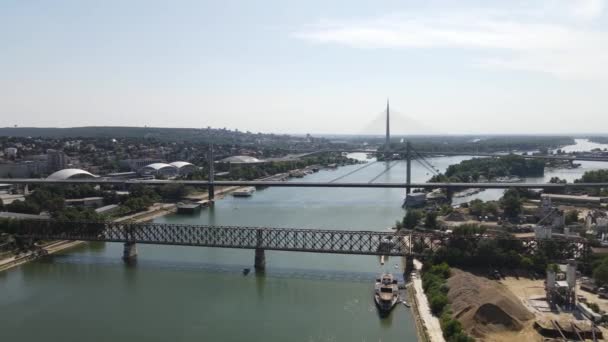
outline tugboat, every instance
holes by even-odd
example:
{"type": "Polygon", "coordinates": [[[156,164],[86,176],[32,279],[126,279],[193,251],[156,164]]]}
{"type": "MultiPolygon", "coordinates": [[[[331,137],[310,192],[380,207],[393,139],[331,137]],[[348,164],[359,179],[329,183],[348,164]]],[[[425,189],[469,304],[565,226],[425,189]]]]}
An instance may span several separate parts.
{"type": "Polygon", "coordinates": [[[399,299],[399,295],[398,282],[391,273],[386,273],[381,275],[381,277],[376,279],[374,295],[374,299],[377,306],[379,310],[381,315],[387,315],[397,303],[399,299]]]}

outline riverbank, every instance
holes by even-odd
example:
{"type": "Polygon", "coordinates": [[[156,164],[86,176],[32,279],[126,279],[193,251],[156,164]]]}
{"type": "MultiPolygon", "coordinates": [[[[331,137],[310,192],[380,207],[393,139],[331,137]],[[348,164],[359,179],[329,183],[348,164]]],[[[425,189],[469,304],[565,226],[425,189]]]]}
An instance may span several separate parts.
{"type": "MultiPolygon", "coordinates": [[[[41,257],[70,249],[86,243],[85,241],[65,241],[55,241],[43,246],[36,250],[23,253],[19,255],[14,255],[0,260],[0,273],[23,264],[37,259],[41,257]]],[[[175,203],[154,203],[148,210],[120,217],[114,220],[114,222],[120,222],[129,221],[135,223],[148,222],[160,217],[175,213],[177,208],[175,203]]],[[[219,200],[242,187],[235,186],[233,187],[219,187],[216,191],[216,200],[219,200]]],[[[200,201],[208,200],[208,194],[204,193],[192,198],[200,201]]]]}
{"type": "Polygon", "coordinates": [[[408,300],[409,304],[410,302],[411,307],[412,315],[414,319],[414,324],[415,324],[418,341],[423,342],[430,342],[430,341],[426,327],[420,316],[417,298],[416,299],[415,291],[413,288],[413,283],[411,283],[407,286],[408,290],[407,292],[408,300]]]}
{"type": "Polygon", "coordinates": [[[43,256],[52,254],[71,248],[76,247],[85,243],[84,241],[56,241],[41,247],[35,251],[31,251],[17,255],[16,255],[0,260],[0,272],[2,272],[23,264],[36,259],[43,256]]]}
{"type": "Polygon", "coordinates": [[[422,268],[422,263],[417,260],[414,260],[414,268],[416,269],[417,275],[412,280],[412,285],[411,287],[413,294],[415,305],[414,316],[421,321],[424,328],[422,333],[426,335],[428,341],[433,342],[445,342],[440,324],[439,319],[432,314],[428,300],[424,292],[420,276],[420,272],[422,268]]]}

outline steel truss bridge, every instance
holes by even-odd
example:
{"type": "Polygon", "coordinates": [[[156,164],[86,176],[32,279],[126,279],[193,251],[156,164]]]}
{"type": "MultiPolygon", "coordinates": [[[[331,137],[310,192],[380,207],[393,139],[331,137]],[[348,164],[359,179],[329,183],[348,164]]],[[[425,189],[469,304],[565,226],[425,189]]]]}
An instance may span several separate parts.
{"type": "Polygon", "coordinates": [[[479,243],[490,240],[520,242],[524,254],[532,255],[542,246],[550,243],[557,244],[555,259],[562,260],[571,259],[586,259],[590,250],[586,240],[578,238],[555,238],[551,239],[519,238],[485,235],[475,235],[460,237],[436,233],[362,231],[253,227],[239,227],[148,223],[84,222],[72,222],[45,220],[16,220],[11,223],[19,239],[100,241],[125,243],[125,256],[134,256],[133,251],[127,250],[137,244],[147,244],[248,249],[256,249],[256,266],[259,266],[258,257],[264,258],[263,250],[362,255],[406,256],[423,257],[436,252],[441,248],[447,248],[459,239],[468,243],[479,243]]]}

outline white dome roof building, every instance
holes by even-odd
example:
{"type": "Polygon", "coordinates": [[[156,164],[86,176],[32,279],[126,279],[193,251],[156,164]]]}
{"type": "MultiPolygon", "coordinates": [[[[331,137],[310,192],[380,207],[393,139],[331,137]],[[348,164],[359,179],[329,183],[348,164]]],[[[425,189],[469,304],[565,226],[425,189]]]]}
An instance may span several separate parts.
{"type": "Polygon", "coordinates": [[[191,174],[196,170],[196,166],[193,164],[188,162],[180,161],[176,161],[169,164],[177,169],[179,175],[187,175],[191,174]]]}
{"type": "Polygon", "coordinates": [[[265,162],[254,157],[241,155],[239,156],[233,156],[225,158],[219,161],[222,163],[241,164],[248,164],[261,163],[265,162]]]}
{"type": "Polygon", "coordinates": [[[80,169],[63,169],[53,173],[46,178],[49,180],[65,180],[69,179],[90,178],[94,178],[99,177],[87,171],[80,169]]]}
{"type": "Polygon", "coordinates": [[[178,169],[174,166],[170,164],[162,163],[154,163],[143,167],[139,171],[140,175],[148,176],[152,175],[157,177],[160,176],[169,178],[170,177],[175,177],[178,173],[178,169]]]}

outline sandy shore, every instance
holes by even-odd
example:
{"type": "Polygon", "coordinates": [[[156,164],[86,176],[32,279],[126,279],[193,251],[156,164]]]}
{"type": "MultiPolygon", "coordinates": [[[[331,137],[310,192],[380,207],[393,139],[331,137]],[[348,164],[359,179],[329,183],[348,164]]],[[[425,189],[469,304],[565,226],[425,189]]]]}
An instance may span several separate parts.
{"type": "Polygon", "coordinates": [[[433,315],[430,308],[427,298],[424,293],[420,276],[420,271],[423,265],[418,261],[414,259],[414,266],[417,271],[417,276],[412,281],[411,289],[412,289],[416,304],[416,310],[415,314],[420,318],[425,328],[428,339],[432,342],[445,342],[438,318],[433,315]]]}

